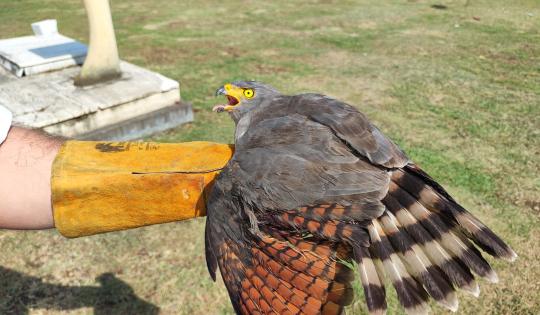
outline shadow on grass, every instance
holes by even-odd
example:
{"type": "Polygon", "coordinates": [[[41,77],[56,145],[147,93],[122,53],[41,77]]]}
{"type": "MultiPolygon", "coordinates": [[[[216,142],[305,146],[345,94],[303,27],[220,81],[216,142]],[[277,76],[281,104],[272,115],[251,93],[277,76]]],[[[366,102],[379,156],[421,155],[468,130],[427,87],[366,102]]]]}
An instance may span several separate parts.
{"type": "Polygon", "coordinates": [[[34,277],[0,266],[0,314],[15,314],[20,315],[29,314],[29,309],[68,310],[86,307],[93,307],[95,315],[116,314],[136,314],[153,315],[159,313],[159,308],[135,295],[133,289],[127,284],[110,273],[104,273],[96,278],[100,286],[68,286],[46,283],[42,279],[34,277]]]}

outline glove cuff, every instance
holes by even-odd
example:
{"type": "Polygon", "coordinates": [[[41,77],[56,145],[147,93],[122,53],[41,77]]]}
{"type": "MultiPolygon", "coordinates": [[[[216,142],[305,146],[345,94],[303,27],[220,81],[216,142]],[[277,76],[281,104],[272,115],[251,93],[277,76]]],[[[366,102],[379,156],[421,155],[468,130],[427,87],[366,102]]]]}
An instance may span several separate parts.
{"type": "Polygon", "coordinates": [[[204,142],[194,142],[174,144],[143,142],[110,142],[66,141],[63,145],[53,164],[52,186],[52,197],[55,225],[59,232],[66,237],[77,237],[127,229],[148,225],[183,220],[206,215],[206,201],[215,177],[233,155],[233,145],[204,142]]]}

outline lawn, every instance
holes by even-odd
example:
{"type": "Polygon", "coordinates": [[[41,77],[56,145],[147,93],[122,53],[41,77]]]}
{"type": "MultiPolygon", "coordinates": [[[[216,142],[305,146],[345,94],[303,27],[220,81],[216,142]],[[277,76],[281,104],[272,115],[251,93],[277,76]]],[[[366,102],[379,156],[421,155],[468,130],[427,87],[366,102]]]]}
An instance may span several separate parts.
{"type": "MultiPolygon", "coordinates": [[[[181,82],[182,99],[193,103],[196,118],[194,123],[154,136],[150,140],[170,142],[197,140],[232,142],[233,124],[227,116],[214,114],[210,110],[216,101],[212,93],[223,83],[237,79],[255,79],[267,82],[287,93],[315,91],[331,95],[356,105],[407,152],[409,156],[444,185],[462,204],[506,239],[520,257],[513,265],[491,259],[501,281],[496,286],[480,280],[482,293],[478,299],[459,293],[461,314],[540,314],[540,123],[540,5],[538,0],[344,1],[229,1],[113,0],[112,7],[120,54],[124,60],[152,69],[181,82]]],[[[0,314],[156,314],[160,310],[161,314],[232,314],[223,283],[214,284],[206,272],[203,248],[204,218],[192,221],[154,226],[118,233],[68,240],[53,231],[27,232],[0,231],[0,314]]],[[[1,0],[0,5],[0,38],[30,34],[30,22],[56,17],[61,33],[87,42],[85,13],[80,0],[13,1],[1,0]]],[[[349,314],[362,314],[365,310],[360,290],[349,314]]],[[[400,313],[392,293],[389,314],[400,313]]],[[[433,314],[446,313],[439,306],[433,306],[433,314]]]]}

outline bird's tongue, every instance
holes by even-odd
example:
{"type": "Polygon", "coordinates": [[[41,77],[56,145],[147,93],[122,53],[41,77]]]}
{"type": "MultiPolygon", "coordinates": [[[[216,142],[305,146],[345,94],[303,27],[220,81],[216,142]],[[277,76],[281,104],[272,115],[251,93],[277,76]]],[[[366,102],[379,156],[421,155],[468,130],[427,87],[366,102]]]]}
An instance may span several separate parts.
{"type": "Polygon", "coordinates": [[[227,97],[228,103],[230,105],[234,105],[238,104],[238,100],[235,98],[229,95],[225,96],[227,97]]]}

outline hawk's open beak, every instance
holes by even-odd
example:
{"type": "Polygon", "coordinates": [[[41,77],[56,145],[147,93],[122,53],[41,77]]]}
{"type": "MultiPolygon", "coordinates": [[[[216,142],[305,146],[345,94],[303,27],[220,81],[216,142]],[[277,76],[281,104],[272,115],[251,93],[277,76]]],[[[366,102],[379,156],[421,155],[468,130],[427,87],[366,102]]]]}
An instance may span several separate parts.
{"type": "Polygon", "coordinates": [[[226,91],[223,85],[221,88],[220,86],[220,88],[216,90],[215,95],[216,97],[220,95],[226,95],[226,91]]]}
{"type": "Polygon", "coordinates": [[[243,89],[234,85],[230,84],[226,84],[218,89],[217,88],[215,95],[217,96],[221,95],[225,95],[228,101],[228,104],[223,104],[217,105],[213,107],[213,111],[218,112],[228,111],[232,111],[237,105],[239,105],[242,98],[243,93],[243,89]]]}

